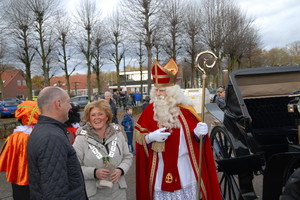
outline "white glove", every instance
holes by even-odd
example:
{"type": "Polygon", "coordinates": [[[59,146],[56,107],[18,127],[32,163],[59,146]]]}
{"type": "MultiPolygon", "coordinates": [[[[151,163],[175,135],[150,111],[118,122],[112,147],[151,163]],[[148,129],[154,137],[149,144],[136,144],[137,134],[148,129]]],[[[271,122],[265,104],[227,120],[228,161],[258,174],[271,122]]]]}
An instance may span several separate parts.
{"type": "Polygon", "coordinates": [[[194,128],[194,132],[198,137],[199,139],[201,135],[203,136],[207,134],[208,132],[208,128],[207,124],[202,122],[198,122],[198,123],[195,129],[194,128]]]}
{"type": "Polygon", "coordinates": [[[163,132],[167,129],[165,128],[162,128],[158,129],[156,131],[152,132],[145,136],[146,143],[148,144],[152,142],[165,142],[166,138],[167,139],[170,134],[169,132],[163,132]]]}

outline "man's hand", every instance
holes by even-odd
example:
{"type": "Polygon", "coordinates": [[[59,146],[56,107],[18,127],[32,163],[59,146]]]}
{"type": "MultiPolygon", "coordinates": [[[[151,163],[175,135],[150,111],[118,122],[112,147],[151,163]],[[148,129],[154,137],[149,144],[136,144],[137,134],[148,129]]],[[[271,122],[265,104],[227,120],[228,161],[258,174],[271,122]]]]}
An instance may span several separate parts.
{"type": "Polygon", "coordinates": [[[167,139],[170,134],[169,132],[163,132],[167,129],[165,128],[162,128],[158,129],[156,131],[152,132],[145,136],[146,143],[148,144],[152,142],[165,142],[166,138],[167,139]]]}
{"type": "Polygon", "coordinates": [[[208,127],[206,123],[200,122],[199,122],[194,130],[194,132],[198,137],[199,139],[201,135],[203,136],[207,134],[208,132],[208,127]]]}

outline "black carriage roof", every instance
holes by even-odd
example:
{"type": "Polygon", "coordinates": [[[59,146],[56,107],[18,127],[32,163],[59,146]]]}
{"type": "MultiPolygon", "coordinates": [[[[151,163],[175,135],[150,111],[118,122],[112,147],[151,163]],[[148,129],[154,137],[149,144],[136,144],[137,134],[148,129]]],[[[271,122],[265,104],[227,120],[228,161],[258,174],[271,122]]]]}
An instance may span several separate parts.
{"type": "Polygon", "coordinates": [[[300,66],[282,66],[280,67],[249,68],[245,69],[237,70],[231,73],[229,81],[226,88],[226,109],[228,114],[232,114],[236,116],[242,116],[245,118],[249,118],[249,114],[246,106],[244,100],[247,99],[252,99],[274,97],[287,96],[291,94],[294,90],[300,90],[300,66]]]}
{"type": "Polygon", "coordinates": [[[282,66],[280,67],[274,67],[254,68],[250,68],[239,70],[232,72],[230,77],[230,81],[234,88],[236,92],[240,93],[240,98],[259,98],[266,97],[287,96],[292,92],[296,90],[300,90],[300,66],[282,66]]]}
{"type": "Polygon", "coordinates": [[[300,71],[300,65],[294,65],[292,66],[283,66],[277,67],[279,66],[274,67],[270,67],[254,68],[247,68],[239,70],[232,72],[231,76],[242,75],[248,75],[259,74],[276,73],[292,72],[296,71],[300,71]]]}

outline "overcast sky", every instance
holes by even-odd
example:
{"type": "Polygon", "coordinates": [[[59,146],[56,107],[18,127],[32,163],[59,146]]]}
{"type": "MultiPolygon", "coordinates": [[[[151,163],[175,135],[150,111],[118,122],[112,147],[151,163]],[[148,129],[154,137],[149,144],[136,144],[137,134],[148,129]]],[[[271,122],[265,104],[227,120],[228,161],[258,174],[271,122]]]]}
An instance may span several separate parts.
{"type": "Polygon", "coordinates": [[[272,48],[279,48],[284,47],[288,44],[296,41],[300,41],[300,0],[236,0],[242,10],[246,12],[248,17],[252,16],[255,20],[254,22],[256,27],[260,30],[261,40],[263,46],[261,48],[268,50],[272,48]]]}
{"type": "MultiPolygon", "coordinates": [[[[261,38],[262,45],[261,48],[269,50],[269,49],[278,47],[279,48],[284,47],[288,44],[296,41],[300,41],[300,0],[234,0],[247,15],[249,17],[253,17],[255,26],[259,31],[261,38]]],[[[98,0],[98,4],[101,8],[103,14],[105,15],[111,12],[116,5],[118,4],[118,0],[98,0]]],[[[70,10],[74,10],[75,5],[81,0],[66,0],[67,3],[70,10]]]]}
{"type": "MultiPolygon", "coordinates": [[[[284,47],[288,44],[296,41],[300,41],[300,0],[234,0],[242,10],[242,11],[246,13],[248,17],[252,17],[254,20],[254,25],[259,31],[261,37],[262,49],[280,48],[284,47]]],[[[98,4],[101,8],[103,15],[109,14],[113,9],[113,7],[117,6],[118,0],[98,0],[98,4]]],[[[75,10],[76,5],[79,0],[65,0],[70,10],[75,10]]],[[[114,70],[109,66],[103,66],[103,70],[114,70]]],[[[126,65],[128,64],[135,65],[135,63],[129,63],[126,59],[126,65]]]]}

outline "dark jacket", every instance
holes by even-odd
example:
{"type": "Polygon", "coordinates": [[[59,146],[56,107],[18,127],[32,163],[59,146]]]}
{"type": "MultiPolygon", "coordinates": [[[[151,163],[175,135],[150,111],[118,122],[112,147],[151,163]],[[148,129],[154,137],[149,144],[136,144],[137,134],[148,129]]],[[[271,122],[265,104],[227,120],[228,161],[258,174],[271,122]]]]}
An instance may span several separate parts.
{"type": "Polygon", "coordinates": [[[149,104],[149,102],[146,102],[142,104],[142,111],[144,111],[144,110],[149,104]]]}
{"type": "Polygon", "coordinates": [[[123,120],[122,121],[122,125],[124,128],[125,132],[129,133],[132,132],[133,132],[134,128],[134,121],[132,115],[126,113],[124,116],[123,120]]]}
{"type": "Polygon", "coordinates": [[[224,111],[226,104],[225,103],[225,99],[219,96],[218,95],[215,99],[215,103],[219,106],[220,109],[224,111]]]}
{"type": "Polygon", "coordinates": [[[114,123],[118,124],[117,112],[117,108],[116,105],[112,99],[111,98],[109,103],[111,107],[112,115],[113,115],[112,118],[112,123],[114,123]]]}
{"type": "Polygon", "coordinates": [[[75,151],[68,139],[66,130],[64,124],[54,119],[40,115],[38,119],[38,122],[31,134],[28,143],[27,151],[28,153],[29,175],[29,182],[31,199],[76,199],[78,200],[87,199],[85,188],[84,180],[80,165],[75,151]]]}

